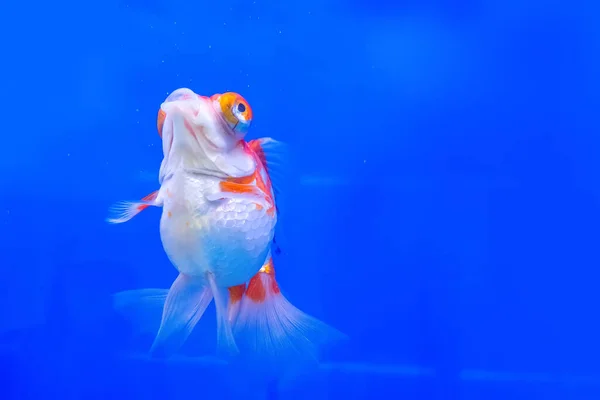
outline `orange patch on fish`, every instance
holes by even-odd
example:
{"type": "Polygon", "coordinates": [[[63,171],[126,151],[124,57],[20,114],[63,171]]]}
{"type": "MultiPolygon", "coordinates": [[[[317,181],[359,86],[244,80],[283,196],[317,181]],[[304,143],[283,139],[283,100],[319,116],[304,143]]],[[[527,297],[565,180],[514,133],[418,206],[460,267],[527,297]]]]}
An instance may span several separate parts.
{"type": "Polygon", "coordinates": [[[270,275],[274,276],[275,274],[272,258],[269,258],[267,262],[262,266],[259,272],[263,272],[269,275],[270,275]]]}
{"type": "Polygon", "coordinates": [[[243,177],[236,178],[234,177],[227,178],[227,181],[230,182],[241,184],[245,184],[248,185],[253,183],[255,178],[254,175],[255,174],[253,174],[243,177]]]}
{"type": "Polygon", "coordinates": [[[274,278],[271,278],[271,288],[274,294],[279,294],[280,292],[280,290],[277,282],[274,278]]]}
{"type": "MultiPolygon", "coordinates": [[[[143,201],[152,201],[156,199],[158,194],[158,191],[155,191],[142,198],[143,201]]],[[[151,206],[147,204],[141,204],[137,206],[137,210],[140,211],[142,211],[151,206]]]]}
{"type": "Polygon", "coordinates": [[[275,278],[275,271],[272,258],[269,258],[269,259],[261,268],[259,273],[264,273],[268,275],[268,279],[270,280],[271,288],[273,294],[277,294],[281,292],[275,278]]]}
{"type": "Polygon", "coordinates": [[[220,187],[223,192],[228,192],[242,194],[242,193],[247,194],[255,193],[256,191],[254,187],[246,184],[235,183],[233,182],[226,181],[224,182],[220,182],[220,187]]]}
{"type": "MultiPolygon", "coordinates": [[[[274,216],[276,209],[273,198],[271,194],[271,182],[267,173],[263,178],[263,172],[266,172],[264,168],[264,153],[260,147],[258,147],[261,152],[257,157],[258,158],[257,167],[254,173],[245,177],[229,178],[224,182],[219,183],[221,190],[225,192],[253,194],[259,194],[264,197],[269,205],[266,213],[270,216],[274,216]]],[[[263,210],[263,205],[256,203],[257,210],[263,210]]]]}
{"type": "Polygon", "coordinates": [[[260,303],[264,301],[266,297],[266,290],[263,284],[262,279],[259,273],[252,277],[246,290],[246,295],[250,299],[255,302],[260,303]]]}
{"type": "Polygon", "coordinates": [[[172,212],[170,211],[169,210],[167,214],[169,218],[172,217],[172,212]]]}
{"type": "Polygon", "coordinates": [[[246,288],[246,283],[231,287],[228,288],[230,300],[231,304],[235,304],[241,300],[243,295],[246,288]]]}

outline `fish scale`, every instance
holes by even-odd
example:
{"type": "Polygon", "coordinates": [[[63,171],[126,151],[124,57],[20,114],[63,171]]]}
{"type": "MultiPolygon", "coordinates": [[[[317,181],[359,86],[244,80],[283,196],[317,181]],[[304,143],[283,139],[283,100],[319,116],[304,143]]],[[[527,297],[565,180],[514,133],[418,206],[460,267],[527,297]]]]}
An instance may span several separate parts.
{"type": "Polygon", "coordinates": [[[274,232],[277,216],[270,216],[265,209],[259,210],[253,201],[238,199],[225,199],[219,202],[208,201],[205,194],[214,191],[220,180],[211,177],[201,178],[192,176],[184,171],[179,171],[163,186],[171,194],[164,199],[163,210],[160,225],[161,238],[165,251],[175,267],[182,273],[197,277],[204,277],[207,272],[212,273],[218,286],[223,287],[234,286],[248,281],[261,267],[264,260],[267,256],[274,232]]]}

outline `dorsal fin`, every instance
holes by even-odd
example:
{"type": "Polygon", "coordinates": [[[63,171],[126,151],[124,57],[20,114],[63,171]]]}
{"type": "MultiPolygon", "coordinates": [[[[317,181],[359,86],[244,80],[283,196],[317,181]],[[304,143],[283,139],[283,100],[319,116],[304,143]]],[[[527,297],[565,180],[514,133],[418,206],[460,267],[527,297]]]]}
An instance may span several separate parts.
{"type": "Polygon", "coordinates": [[[273,190],[278,218],[275,235],[273,242],[272,250],[275,256],[279,256],[282,252],[282,248],[286,247],[285,229],[282,224],[282,219],[286,219],[281,210],[285,208],[285,184],[289,183],[290,179],[290,163],[287,145],[270,138],[261,138],[248,142],[249,147],[254,151],[267,171],[273,190]]]}
{"type": "Polygon", "coordinates": [[[261,161],[266,169],[270,179],[275,195],[275,199],[277,207],[280,199],[286,177],[286,172],[284,171],[286,164],[287,146],[281,142],[275,140],[271,138],[261,138],[248,142],[249,147],[254,151],[261,161]]]}

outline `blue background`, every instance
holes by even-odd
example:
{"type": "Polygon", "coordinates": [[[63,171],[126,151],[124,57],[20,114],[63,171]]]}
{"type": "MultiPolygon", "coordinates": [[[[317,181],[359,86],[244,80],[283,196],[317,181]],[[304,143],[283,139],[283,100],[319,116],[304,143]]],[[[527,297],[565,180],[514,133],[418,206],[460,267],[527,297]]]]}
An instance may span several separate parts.
{"type": "MultiPolygon", "coordinates": [[[[243,390],[245,398],[317,398],[516,399],[590,399],[600,397],[598,282],[600,208],[598,118],[600,12],[594,2],[449,0],[401,1],[356,0],[256,1],[121,0],[98,2],[11,2],[3,7],[1,24],[3,141],[0,169],[1,278],[0,283],[0,398],[139,398],[240,397],[232,391],[243,378],[193,359],[160,364],[120,357],[123,353],[147,350],[152,338],[132,339],[128,326],[112,312],[110,295],[120,290],[169,286],[177,274],[164,255],[158,232],[159,210],[151,209],[125,225],[110,226],[103,221],[112,202],[139,198],[158,188],[157,174],[162,154],[155,123],[159,105],[171,91],[184,86],[202,94],[238,91],[251,103],[255,118],[249,137],[270,136],[290,144],[293,168],[286,186],[285,242],[278,272],[281,287],[296,306],[345,332],[352,339],[304,384],[243,390]]],[[[214,333],[211,326],[191,337],[187,355],[208,354],[213,349],[214,333]]]]}

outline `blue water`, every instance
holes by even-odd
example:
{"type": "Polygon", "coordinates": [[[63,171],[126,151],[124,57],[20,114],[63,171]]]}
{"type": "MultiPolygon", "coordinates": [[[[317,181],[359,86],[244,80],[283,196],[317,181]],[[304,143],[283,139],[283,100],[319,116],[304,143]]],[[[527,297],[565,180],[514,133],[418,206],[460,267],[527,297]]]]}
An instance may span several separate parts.
{"type": "Polygon", "coordinates": [[[600,27],[600,8],[592,2],[451,0],[397,1],[359,0],[257,1],[119,0],[98,2],[10,2],[2,7],[2,134],[0,221],[2,225],[0,299],[0,399],[187,399],[191,398],[304,399],[595,399],[600,398],[599,294],[600,152],[598,110],[600,27]],[[214,326],[198,327],[178,356],[166,361],[144,359],[153,337],[133,337],[130,325],[112,311],[111,295],[121,290],[169,286],[177,274],[162,250],[158,229],[159,209],[150,209],[126,224],[111,226],[104,219],[114,201],[137,199],[158,188],[157,176],[162,154],[155,113],[169,92],[186,86],[203,95],[236,90],[251,103],[255,118],[248,137],[270,136],[289,144],[291,171],[286,184],[285,237],[277,269],[280,285],[294,305],[344,332],[351,339],[325,357],[319,368],[285,381],[255,382],[214,359],[214,326]]]}

